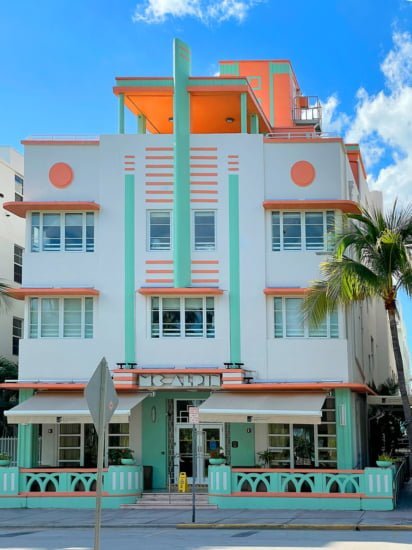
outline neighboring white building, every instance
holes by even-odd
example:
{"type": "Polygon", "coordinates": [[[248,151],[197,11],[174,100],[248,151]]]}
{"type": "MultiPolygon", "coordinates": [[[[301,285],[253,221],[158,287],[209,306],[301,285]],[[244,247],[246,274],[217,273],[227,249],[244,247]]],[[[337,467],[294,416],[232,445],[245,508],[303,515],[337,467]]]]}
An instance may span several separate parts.
{"type": "MultiPolygon", "coordinates": [[[[0,282],[13,286],[20,286],[22,279],[22,267],[25,237],[25,221],[16,215],[0,208],[0,282]]],[[[18,361],[19,340],[23,335],[24,304],[16,300],[8,299],[0,304],[0,356],[16,362],[18,361]]],[[[22,155],[10,147],[0,147],[0,205],[6,202],[23,200],[24,170],[24,160],[22,155]]]]}
{"type": "MultiPolygon", "coordinates": [[[[55,470],[80,472],[83,487],[89,487],[84,468],[95,467],[96,443],[90,416],[82,397],[83,389],[103,355],[108,359],[121,400],[107,438],[109,459],[121,448],[131,447],[139,464],[153,467],[153,487],[163,489],[184,472],[191,482],[195,465],[198,483],[208,483],[210,454],[224,446],[232,467],[253,468],[260,460],[260,453],[270,450],[269,466],[287,473],[298,494],[305,491],[296,470],[307,468],[338,479],[321,483],[334,508],[333,492],[357,492],[347,474],[366,465],[366,395],[372,392],[367,384],[383,382],[391,370],[384,308],[379,303],[334,312],[315,330],[301,317],[300,306],[307,287],[320,276],[319,265],[327,256],[331,237],[345,212],[359,212],[359,205],[377,204],[381,197],[368,189],[359,147],[321,133],[321,108],[317,99],[303,96],[289,61],[222,62],[220,77],[190,77],[190,49],[175,41],[173,78],[118,77],[114,91],[119,100],[119,134],[88,138],[29,138],[25,140],[26,182],[25,201],[6,204],[5,209],[27,219],[25,265],[22,288],[13,293],[26,304],[25,336],[21,344],[20,382],[21,402],[8,416],[21,427],[18,465],[25,468],[26,497],[34,482],[41,492],[58,492],[55,470]],[[189,408],[200,406],[196,465],[192,455],[192,426],[189,408]],[[36,469],[34,435],[40,428],[42,435],[42,477],[36,469]],[[136,116],[137,133],[125,134],[125,106],[136,116]]],[[[74,482],[65,481],[64,496],[83,497],[74,482]]]]}

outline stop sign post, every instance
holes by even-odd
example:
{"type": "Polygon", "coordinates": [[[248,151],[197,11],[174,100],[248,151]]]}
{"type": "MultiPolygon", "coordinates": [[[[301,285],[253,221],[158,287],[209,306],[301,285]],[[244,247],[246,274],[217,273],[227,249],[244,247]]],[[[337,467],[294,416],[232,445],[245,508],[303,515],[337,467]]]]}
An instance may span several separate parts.
{"type": "Polygon", "coordinates": [[[94,550],[99,550],[100,544],[101,508],[102,478],[104,449],[105,436],[108,424],[114,413],[118,405],[119,400],[111,376],[106,359],[103,357],[87,385],[84,392],[88,407],[91,414],[98,438],[97,467],[96,494],[96,512],[95,531],[94,550]]]}

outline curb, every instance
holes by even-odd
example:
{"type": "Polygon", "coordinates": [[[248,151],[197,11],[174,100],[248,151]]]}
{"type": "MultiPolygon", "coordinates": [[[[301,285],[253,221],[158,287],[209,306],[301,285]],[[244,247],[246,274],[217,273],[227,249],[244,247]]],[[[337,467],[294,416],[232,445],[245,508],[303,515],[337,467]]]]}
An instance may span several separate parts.
{"type": "Polygon", "coordinates": [[[330,530],[343,531],[412,531],[412,525],[354,524],[292,524],[288,523],[280,524],[255,524],[251,523],[247,524],[243,523],[239,524],[234,523],[230,524],[212,524],[208,523],[202,524],[198,523],[194,524],[185,523],[183,524],[176,524],[176,529],[231,529],[242,530],[246,529],[267,530],[309,530],[326,531],[330,530]]]}

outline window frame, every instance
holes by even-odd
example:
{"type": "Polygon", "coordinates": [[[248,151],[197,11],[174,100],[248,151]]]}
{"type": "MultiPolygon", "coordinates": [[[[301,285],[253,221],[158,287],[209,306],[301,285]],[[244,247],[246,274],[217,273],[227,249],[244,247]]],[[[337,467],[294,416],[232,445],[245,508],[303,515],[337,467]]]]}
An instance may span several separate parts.
{"type": "Polygon", "coordinates": [[[30,217],[30,250],[32,253],[49,252],[85,253],[91,253],[95,252],[96,236],[96,219],[95,212],[91,211],[67,211],[59,212],[49,211],[45,212],[41,211],[33,211],[30,217]],[[66,215],[75,214],[82,216],[82,226],[81,248],[75,249],[67,249],[66,234],[66,215]],[[44,228],[44,216],[50,214],[59,216],[59,246],[54,249],[45,249],[43,236],[44,228]],[[87,233],[89,215],[92,215],[93,224],[89,227],[93,227],[93,239],[89,248],[87,233]],[[35,244],[34,233],[34,227],[38,228],[37,245],[35,244]],[[38,225],[33,226],[33,216],[38,216],[39,220],[38,225]]]}
{"type": "Polygon", "coordinates": [[[24,319],[17,317],[13,316],[12,321],[12,355],[19,357],[19,341],[23,338],[24,330],[24,319]],[[16,329],[17,327],[20,333],[21,334],[16,334],[16,329]],[[20,324],[20,327],[17,326],[16,321],[20,324]]]}
{"type": "Polygon", "coordinates": [[[217,209],[203,208],[205,209],[196,209],[192,210],[191,223],[192,245],[192,252],[215,252],[217,249],[217,209]],[[213,247],[209,248],[196,248],[196,213],[209,213],[213,214],[214,228],[214,240],[213,247]]]}
{"type": "Polygon", "coordinates": [[[14,258],[13,264],[14,268],[13,273],[13,281],[19,284],[22,284],[22,278],[23,260],[24,248],[19,245],[15,244],[14,245],[14,251],[13,260],[14,258]],[[17,269],[17,273],[20,273],[19,274],[16,278],[16,267],[17,269]],[[18,260],[22,260],[20,264],[18,260]],[[20,258],[19,256],[20,253],[20,258]]]}
{"type": "Polygon", "coordinates": [[[188,339],[192,341],[201,340],[212,340],[216,338],[216,301],[214,296],[160,296],[152,295],[148,301],[148,335],[151,340],[173,340],[188,339]],[[186,300],[191,298],[202,299],[202,335],[187,334],[186,312],[192,310],[186,310],[186,300]],[[168,299],[179,300],[179,312],[179,333],[175,335],[165,335],[163,329],[163,301],[168,299]],[[208,330],[208,312],[212,308],[213,316],[213,323],[211,323],[210,332],[208,330]],[[153,311],[158,312],[158,323],[153,323],[153,311]],[[153,310],[153,300],[158,299],[158,310],[153,310]],[[208,307],[208,300],[213,300],[213,308],[208,307]],[[156,332],[158,336],[153,336],[156,332]]]}
{"type": "Polygon", "coordinates": [[[90,296],[86,296],[38,297],[34,296],[29,298],[27,312],[27,334],[28,339],[37,339],[48,340],[52,339],[79,340],[90,340],[95,338],[95,299],[90,296]],[[64,300],[81,299],[81,311],[80,330],[81,336],[64,336],[65,325],[64,316],[65,312],[64,305],[64,300]],[[53,299],[58,301],[58,307],[57,312],[58,316],[57,331],[57,336],[42,336],[43,325],[42,322],[43,315],[42,306],[42,301],[53,299]],[[87,328],[90,324],[86,323],[86,314],[90,312],[85,304],[92,304],[91,312],[92,316],[91,330],[89,333],[87,328]],[[36,303],[36,310],[32,317],[32,305],[36,303]]]}
{"type": "Polygon", "coordinates": [[[273,296],[271,302],[271,318],[272,328],[271,332],[273,340],[300,340],[304,339],[313,340],[325,339],[330,340],[336,340],[341,338],[341,322],[338,308],[333,314],[329,313],[326,318],[326,335],[317,335],[310,332],[318,330],[320,328],[311,328],[307,319],[302,319],[303,334],[300,336],[291,336],[287,335],[287,325],[286,321],[287,315],[287,300],[299,300],[303,303],[303,298],[296,296],[273,296]],[[276,319],[276,315],[279,315],[279,323],[276,319]],[[281,303],[281,309],[278,307],[281,303]],[[280,325],[282,330],[280,331],[280,325]]]}
{"type": "Polygon", "coordinates": [[[147,237],[146,248],[147,252],[156,252],[160,253],[165,252],[169,252],[173,250],[173,211],[169,209],[165,209],[155,209],[147,210],[146,219],[146,233],[147,237]],[[158,214],[160,213],[169,214],[169,248],[152,248],[151,241],[151,234],[152,230],[151,219],[152,214],[158,214]]]}
{"type": "Polygon", "coordinates": [[[22,202],[24,199],[24,177],[17,173],[16,172],[14,176],[15,188],[15,202],[22,202]]]}
{"type": "Polygon", "coordinates": [[[331,251],[332,245],[329,235],[333,235],[336,230],[336,218],[337,214],[335,210],[272,210],[270,213],[270,242],[271,252],[326,252],[331,251]],[[307,214],[322,214],[323,228],[323,247],[308,247],[307,236],[307,225],[306,220],[307,214]],[[284,233],[284,215],[299,215],[300,221],[299,227],[300,229],[300,242],[299,246],[285,248],[284,233]],[[274,215],[279,215],[279,237],[274,236],[275,230],[274,215]],[[333,213],[333,224],[330,223],[331,217],[333,213]],[[274,243],[278,237],[278,246],[274,243]],[[332,231],[327,231],[332,226],[332,231]]]}

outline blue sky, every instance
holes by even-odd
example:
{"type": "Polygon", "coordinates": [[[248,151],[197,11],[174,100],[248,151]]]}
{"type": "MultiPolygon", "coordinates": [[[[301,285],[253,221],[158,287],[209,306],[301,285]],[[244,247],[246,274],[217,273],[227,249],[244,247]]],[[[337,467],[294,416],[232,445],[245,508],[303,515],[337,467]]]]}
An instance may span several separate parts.
{"type": "MultiPolygon", "coordinates": [[[[22,151],[20,140],[32,134],[93,134],[116,132],[117,104],[111,90],[115,76],[171,74],[171,45],[173,37],[179,37],[191,45],[193,56],[193,75],[214,75],[219,59],[287,58],[291,60],[304,93],[320,96],[324,104],[324,129],[339,132],[349,140],[361,142],[368,168],[372,187],[382,190],[388,204],[396,194],[403,200],[412,200],[412,37],[412,0],[329,0],[284,2],[277,0],[121,0],[40,0],[16,0],[2,3],[0,22],[1,79],[0,84],[0,145],[10,145],[22,151]]],[[[410,305],[404,305],[405,316],[410,317],[410,305]]]]}

